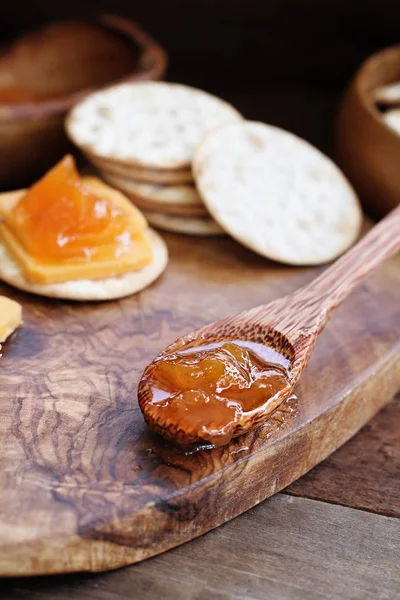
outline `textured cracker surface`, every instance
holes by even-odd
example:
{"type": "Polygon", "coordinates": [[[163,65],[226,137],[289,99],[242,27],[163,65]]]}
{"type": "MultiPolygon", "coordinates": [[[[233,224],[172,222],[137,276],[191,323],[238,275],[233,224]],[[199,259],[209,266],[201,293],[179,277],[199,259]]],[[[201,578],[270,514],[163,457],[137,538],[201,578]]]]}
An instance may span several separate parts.
{"type": "Polygon", "coordinates": [[[126,273],[120,276],[96,280],[79,280],[49,285],[33,283],[26,280],[17,264],[2,243],[0,243],[0,279],[12,286],[27,292],[45,296],[72,300],[87,301],[109,300],[127,296],[140,291],[152,283],[164,270],[168,261],[168,252],[164,241],[157,233],[149,229],[147,233],[150,239],[153,250],[153,262],[140,270],[126,273]]]}
{"type": "Polygon", "coordinates": [[[71,112],[67,122],[67,131],[74,142],[84,149],[100,157],[118,159],[149,168],[181,168],[189,166],[195,149],[207,133],[219,126],[240,120],[241,116],[232,106],[220,99],[200,90],[183,85],[160,82],[141,82],[120,84],[91,95],[76,106],[71,112]]]}
{"type": "Polygon", "coordinates": [[[193,168],[198,190],[211,214],[222,228],[243,244],[262,255],[280,262],[297,265],[309,265],[323,263],[335,258],[347,249],[357,238],[361,225],[362,214],[358,200],[351,186],[333,162],[307,142],[286,131],[262,123],[250,122],[240,122],[220,129],[209,135],[196,152],[193,168]]]}

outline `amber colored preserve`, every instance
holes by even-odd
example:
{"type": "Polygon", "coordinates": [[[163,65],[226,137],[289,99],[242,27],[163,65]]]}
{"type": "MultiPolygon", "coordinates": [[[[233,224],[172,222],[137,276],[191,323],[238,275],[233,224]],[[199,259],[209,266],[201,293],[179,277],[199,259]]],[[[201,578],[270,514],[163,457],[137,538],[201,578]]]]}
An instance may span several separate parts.
{"type": "Polygon", "coordinates": [[[152,392],[147,395],[147,402],[142,408],[145,418],[151,423],[160,424],[160,430],[172,423],[184,431],[188,442],[201,440],[216,445],[224,445],[231,439],[235,424],[240,417],[262,406],[285,389],[290,390],[289,374],[290,362],[273,349],[261,344],[238,340],[203,345],[164,355],[155,361],[142,384],[152,392]]]}
{"type": "Polygon", "coordinates": [[[71,156],[67,156],[26,192],[7,219],[7,225],[24,247],[32,256],[46,260],[73,259],[88,259],[95,256],[101,245],[104,258],[104,245],[108,246],[108,258],[114,258],[118,249],[119,236],[125,231],[128,225],[128,214],[105,198],[98,197],[89,191],[83,184],[71,156]]]}

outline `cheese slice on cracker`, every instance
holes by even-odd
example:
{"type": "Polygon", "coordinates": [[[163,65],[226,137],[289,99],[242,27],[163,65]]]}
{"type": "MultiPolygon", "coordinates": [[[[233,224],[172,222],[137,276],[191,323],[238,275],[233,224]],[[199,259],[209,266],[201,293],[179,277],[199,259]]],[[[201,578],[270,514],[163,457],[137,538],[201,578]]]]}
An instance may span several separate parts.
{"type": "Polygon", "coordinates": [[[82,181],[90,191],[113,200],[113,205],[125,210],[130,217],[129,228],[132,238],[132,247],[129,252],[124,253],[116,259],[107,258],[87,261],[72,261],[67,263],[43,261],[31,255],[19,241],[7,225],[8,216],[21,198],[25,195],[26,191],[22,190],[15,192],[0,194],[0,213],[3,217],[5,223],[0,224],[0,241],[4,244],[21,268],[26,279],[35,283],[56,283],[84,279],[104,278],[111,275],[119,275],[129,270],[139,270],[151,261],[152,251],[148,238],[144,234],[147,224],[141,212],[126,198],[119,192],[107,186],[94,177],[84,177],[82,181]]]}
{"type": "Polygon", "coordinates": [[[107,244],[95,248],[97,253],[96,259],[50,260],[32,255],[19,238],[21,229],[14,230],[16,226],[13,210],[26,192],[22,190],[0,194],[0,213],[5,221],[0,224],[0,279],[21,290],[50,297],[78,300],[106,300],[118,298],[138,292],[155,280],[167,266],[168,253],[164,242],[160,236],[149,228],[146,220],[140,211],[122,194],[93,177],[87,177],[82,180],[89,192],[112,203],[112,207],[123,209],[128,221],[129,244],[123,246],[123,252],[119,253],[119,245],[114,256],[114,247],[110,255],[107,244]],[[9,228],[8,221],[14,226],[9,228]]]}
{"type": "Polygon", "coordinates": [[[151,263],[139,270],[128,272],[118,276],[96,279],[85,279],[49,284],[34,283],[27,280],[16,262],[5,247],[0,241],[0,279],[12,286],[23,291],[48,297],[80,301],[102,301],[122,298],[141,291],[155,281],[166,268],[168,261],[168,252],[165,242],[159,234],[149,227],[146,234],[153,250],[153,258],[151,263]]]}
{"type": "Polygon", "coordinates": [[[22,308],[19,303],[4,296],[0,296],[0,351],[1,349],[1,345],[22,323],[22,308]]]}

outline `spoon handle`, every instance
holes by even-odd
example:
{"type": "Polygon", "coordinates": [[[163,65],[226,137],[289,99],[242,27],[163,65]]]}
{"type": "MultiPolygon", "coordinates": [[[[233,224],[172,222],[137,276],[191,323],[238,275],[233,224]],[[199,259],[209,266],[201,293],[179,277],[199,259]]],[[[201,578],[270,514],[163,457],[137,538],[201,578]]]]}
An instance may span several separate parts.
{"type": "MultiPolygon", "coordinates": [[[[309,355],[312,349],[311,339],[315,341],[318,334],[325,326],[333,309],[337,307],[352,291],[355,287],[377,267],[400,249],[400,205],[375,226],[352,248],[308,285],[297,290],[294,294],[280,298],[269,303],[244,312],[241,316],[245,323],[250,321],[276,329],[286,336],[293,346],[306,348],[309,355]]],[[[225,320],[225,325],[238,320],[239,315],[225,320]]],[[[303,357],[300,352],[299,359],[303,357]]]]}
{"type": "Polygon", "coordinates": [[[400,204],[376,225],[351,249],[302,290],[303,294],[313,296],[320,305],[326,316],[325,323],[331,311],[341,303],[361,281],[367,277],[374,269],[400,249],[400,204]]]}

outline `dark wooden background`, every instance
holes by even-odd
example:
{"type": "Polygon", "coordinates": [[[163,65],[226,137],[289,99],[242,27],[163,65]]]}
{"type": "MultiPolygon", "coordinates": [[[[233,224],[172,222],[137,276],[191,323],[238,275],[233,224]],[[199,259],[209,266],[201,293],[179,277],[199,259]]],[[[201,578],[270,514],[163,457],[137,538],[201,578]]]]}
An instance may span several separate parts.
{"type": "Polygon", "coordinates": [[[268,87],[272,82],[317,84],[329,87],[342,85],[362,59],[377,48],[398,42],[400,26],[400,5],[398,0],[140,0],[70,0],[62,3],[50,0],[10,1],[1,3],[1,29],[6,33],[15,28],[16,23],[22,28],[47,19],[88,15],[94,11],[111,11],[135,18],[148,28],[169,49],[171,56],[171,76],[215,86],[256,84],[268,87]]]}
{"type": "Polygon", "coordinates": [[[5,40],[40,23],[63,18],[88,17],[98,11],[114,12],[135,19],[148,29],[168,50],[170,58],[168,79],[199,86],[235,102],[248,118],[261,120],[290,129],[330,153],[333,121],[338,101],[346,83],[362,60],[377,49],[399,42],[400,20],[400,2],[396,0],[143,0],[71,0],[60,2],[52,0],[11,0],[0,2],[0,40],[5,40]]]}
{"type": "Polygon", "coordinates": [[[135,19],[148,29],[168,50],[170,58],[168,79],[196,85],[234,101],[249,119],[258,119],[291,129],[329,153],[331,149],[331,133],[337,104],[344,87],[361,61],[377,49],[399,42],[400,20],[400,2],[396,0],[143,0],[69,0],[61,3],[51,0],[8,0],[0,3],[0,37],[2,41],[41,23],[55,19],[87,17],[98,11],[114,12],[135,19]]]}
{"type": "MultiPolygon", "coordinates": [[[[182,80],[228,95],[231,89],[249,88],[267,91],[276,86],[308,86],[340,91],[359,63],[374,50],[399,41],[400,21],[400,4],[398,0],[144,0],[72,0],[61,2],[50,0],[9,0],[0,4],[0,34],[3,39],[43,21],[70,17],[87,16],[97,11],[115,12],[138,20],[162,42],[170,53],[169,79],[182,80]]],[[[292,108],[301,112],[302,106],[292,108]]]]}

